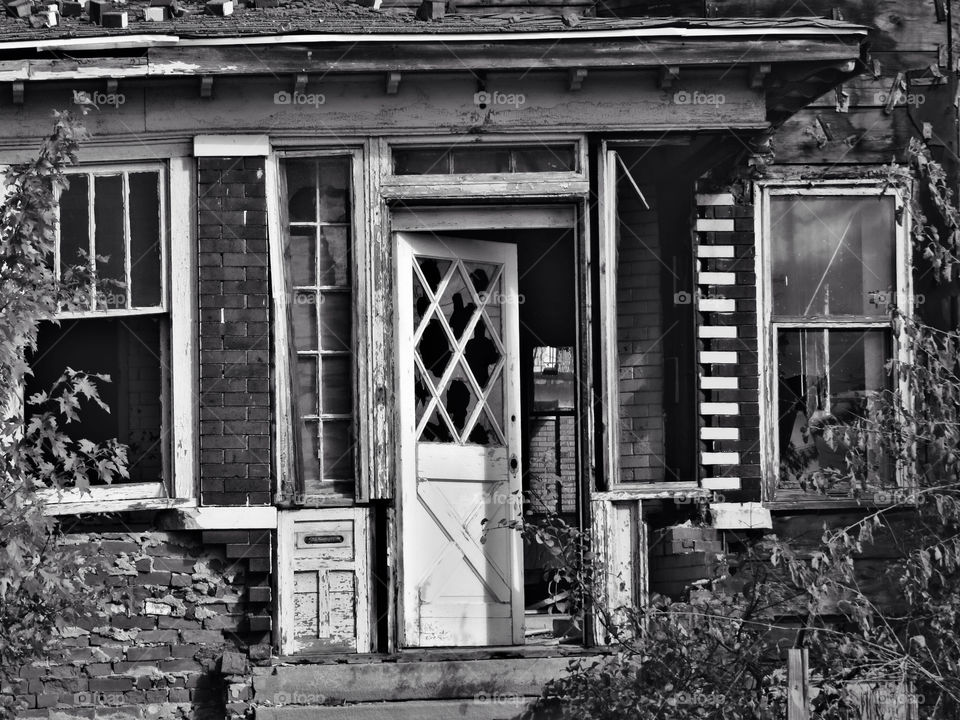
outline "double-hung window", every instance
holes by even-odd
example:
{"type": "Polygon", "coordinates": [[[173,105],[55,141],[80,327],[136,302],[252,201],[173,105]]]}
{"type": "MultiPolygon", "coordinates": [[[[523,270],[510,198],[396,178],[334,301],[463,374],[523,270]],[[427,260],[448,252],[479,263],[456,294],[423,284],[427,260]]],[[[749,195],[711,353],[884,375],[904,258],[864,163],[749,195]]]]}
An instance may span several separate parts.
{"type": "MultiPolygon", "coordinates": [[[[99,383],[99,392],[109,412],[88,401],[81,406],[79,422],[64,425],[66,434],[99,443],[113,438],[128,446],[129,478],[114,478],[109,488],[91,477],[91,496],[108,489],[110,499],[168,498],[172,489],[167,486],[169,405],[168,382],[169,329],[166,257],[166,171],[160,163],[71,170],[68,185],[59,195],[59,220],[54,262],[62,279],[76,267],[85,268],[85,281],[77,289],[70,307],[61,308],[57,323],[45,323],[40,327],[37,350],[31,357],[32,374],[25,379],[25,398],[49,389],[67,368],[110,376],[110,382],[99,383]]],[[[76,500],[91,498],[85,493],[76,500]]]]}
{"type": "MultiPolygon", "coordinates": [[[[888,365],[897,347],[889,316],[890,307],[910,308],[907,235],[901,198],[895,190],[877,186],[842,185],[830,187],[766,186],[762,192],[764,286],[760,306],[765,365],[767,473],[775,479],[773,499],[782,500],[793,494],[813,493],[847,496],[861,489],[852,484],[843,429],[869,417],[872,402],[894,382],[888,365]]],[[[871,481],[884,483],[892,480],[889,460],[868,451],[860,469],[871,481]]]]}

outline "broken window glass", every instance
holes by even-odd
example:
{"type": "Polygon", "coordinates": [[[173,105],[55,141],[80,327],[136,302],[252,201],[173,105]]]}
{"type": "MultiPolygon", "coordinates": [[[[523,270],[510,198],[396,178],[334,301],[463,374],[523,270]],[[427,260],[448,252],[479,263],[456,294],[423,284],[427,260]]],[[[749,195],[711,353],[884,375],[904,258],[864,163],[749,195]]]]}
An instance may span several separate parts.
{"type": "Polygon", "coordinates": [[[828,197],[797,195],[771,197],[771,230],[776,240],[772,245],[773,268],[772,273],[773,312],[779,316],[885,316],[894,299],[894,202],[892,197],[828,197]]]}
{"type": "Polygon", "coordinates": [[[895,279],[896,235],[895,205],[893,196],[795,194],[771,196],[770,231],[773,340],[776,354],[777,442],[780,487],[838,495],[856,493],[865,480],[886,482],[892,475],[889,460],[880,456],[868,430],[874,404],[891,383],[887,363],[893,355],[892,333],[887,318],[897,292],[895,279]]]}
{"type": "Polygon", "coordinates": [[[289,308],[293,333],[291,340],[296,358],[293,376],[295,410],[300,431],[299,448],[302,461],[302,491],[307,496],[350,493],[353,477],[353,333],[351,160],[345,156],[287,160],[284,167],[288,198],[287,275],[292,290],[289,308]]]}

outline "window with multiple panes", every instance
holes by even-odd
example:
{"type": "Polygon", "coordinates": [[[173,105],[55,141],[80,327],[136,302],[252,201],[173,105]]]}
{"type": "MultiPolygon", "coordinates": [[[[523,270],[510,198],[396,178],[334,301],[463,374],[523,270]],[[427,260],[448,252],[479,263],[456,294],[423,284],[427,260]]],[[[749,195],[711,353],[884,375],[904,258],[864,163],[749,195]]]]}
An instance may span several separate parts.
{"type": "MultiPolygon", "coordinates": [[[[766,220],[765,233],[767,348],[774,376],[768,384],[772,393],[769,414],[773,420],[770,437],[779,497],[782,491],[825,492],[833,496],[850,494],[845,457],[850,448],[844,443],[842,429],[869,415],[871,401],[892,384],[888,363],[894,355],[895,342],[889,317],[890,306],[910,307],[906,301],[905,234],[900,220],[902,209],[898,195],[878,188],[847,188],[770,188],[765,195],[766,220]]],[[[890,477],[889,464],[881,457],[869,457],[868,461],[880,477],[890,477]]]]}
{"type": "Polygon", "coordinates": [[[99,383],[100,394],[109,412],[88,401],[81,406],[79,422],[64,426],[66,434],[98,442],[115,438],[128,446],[129,480],[115,479],[113,483],[160,483],[165,479],[167,411],[165,405],[168,362],[168,328],[165,259],[164,169],[152,164],[70,172],[70,185],[59,196],[59,221],[55,258],[61,277],[69,275],[74,267],[86,269],[76,277],[90,278],[80,286],[70,305],[59,313],[59,324],[47,323],[40,327],[37,349],[31,359],[32,374],[26,378],[24,395],[28,398],[51,387],[67,368],[110,376],[110,382],[99,383]]]}
{"type": "Polygon", "coordinates": [[[286,192],[286,271],[289,315],[292,321],[291,347],[292,407],[297,431],[294,436],[299,458],[300,490],[306,498],[329,495],[352,495],[354,472],[354,433],[353,238],[351,188],[352,157],[288,158],[282,166],[286,192]]]}

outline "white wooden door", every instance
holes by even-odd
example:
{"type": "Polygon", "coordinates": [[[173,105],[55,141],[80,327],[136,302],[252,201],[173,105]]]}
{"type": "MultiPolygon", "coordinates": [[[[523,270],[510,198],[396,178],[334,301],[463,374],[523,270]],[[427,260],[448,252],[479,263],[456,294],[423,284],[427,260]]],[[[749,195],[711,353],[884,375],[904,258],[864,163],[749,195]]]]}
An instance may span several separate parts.
{"type": "Polygon", "coordinates": [[[400,512],[403,645],[410,647],[517,645],[523,642],[522,560],[519,533],[509,529],[493,529],[501,520],[520,519],[521,502],[517,263],[515,245],[398,232],[398,396],[401,415],[401,473],[400,512]]]}

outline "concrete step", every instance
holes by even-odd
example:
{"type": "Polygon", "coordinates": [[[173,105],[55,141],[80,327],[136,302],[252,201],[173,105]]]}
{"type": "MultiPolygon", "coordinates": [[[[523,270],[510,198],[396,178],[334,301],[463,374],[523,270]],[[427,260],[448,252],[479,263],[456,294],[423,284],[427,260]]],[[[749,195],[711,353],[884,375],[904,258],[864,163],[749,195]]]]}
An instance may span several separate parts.
{"type": "Polygon", "coordinates": [[[510,720],[520,714],[531,698],[516,696],[494,696],[472,700],[453,700],[390,702],[350,705],[331,707],[327,706],[291,705],[275,707],[258,706],[255,711],[256,720],[510,720]]]}

